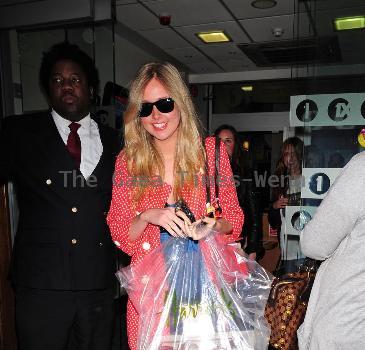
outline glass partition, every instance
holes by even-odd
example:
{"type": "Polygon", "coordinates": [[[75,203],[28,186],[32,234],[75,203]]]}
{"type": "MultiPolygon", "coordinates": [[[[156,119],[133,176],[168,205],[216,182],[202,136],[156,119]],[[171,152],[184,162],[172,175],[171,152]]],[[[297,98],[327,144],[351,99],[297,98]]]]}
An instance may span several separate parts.
{"type": "MultiPolygon", "coordinates": [[[[365,88],[364,84],[365,68],[365,53],[360,48],[365,39],[365,29],[356,29],[340,31],[336,30],[335,19],[363,14],[364,8],[356,1],[351,4],[344,2],[314,1],[308,1],[308,11],[312,20],[313,36],[319,38],[326,35],[334,38],[338,43],[337,49],[337,60],[325,63],[316,60],[305,68],[308,72],[307,83],[307,92],[301,93],[295,89],[291,95],[290,108],[290,134],[298,136],[304,141],[302,165],[301,199],[299,204],[286,210],[283,255],[290,255],[290,240],[299,239],[301,232],[305,225],[315,214],[318,207],[341,170],[354,155],[364,150],[365,144],[364,131],[365,115],[365,88]]],[[[317,39],[317,59],[322,49],[317,39]]]]}

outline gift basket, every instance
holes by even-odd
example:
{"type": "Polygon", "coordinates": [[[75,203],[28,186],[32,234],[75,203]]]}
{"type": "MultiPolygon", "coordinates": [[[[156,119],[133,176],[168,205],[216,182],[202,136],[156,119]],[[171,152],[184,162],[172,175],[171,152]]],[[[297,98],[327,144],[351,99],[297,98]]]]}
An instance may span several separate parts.
{"type": "Polygon", "coordinates": [[[273,277],[254,261],[248,260],[233,246],[227,245],[223,240],[221,235],[211,230],[203,239],[196,241],[189,239],[170,237],[161,241],[161,245],[136,264],[121,269],[117,273],[121,286],[126,289],[130,299],[140,316],[139,331],[137,348],[141,350],[262,350],[267,348],[270,330],[264,316],[264,311],[273,277]]]}

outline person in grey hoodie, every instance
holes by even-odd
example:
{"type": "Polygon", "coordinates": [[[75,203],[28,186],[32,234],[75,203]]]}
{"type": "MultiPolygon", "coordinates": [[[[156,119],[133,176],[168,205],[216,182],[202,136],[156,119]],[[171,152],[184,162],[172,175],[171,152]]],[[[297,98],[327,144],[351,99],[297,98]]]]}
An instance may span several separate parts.
{"type": "Polygon", "coordinates": [[[344,168],[333,184],[325,198],[319,206],[313,219],[307,224],[302,233],[300,243],[303,253],[311,258],[323,261],[318,271],[312,290],[305,319],[297,333],[300,350],[365,350],[365,197],[365,152],[355,155],[352,159],[344,168]]]}

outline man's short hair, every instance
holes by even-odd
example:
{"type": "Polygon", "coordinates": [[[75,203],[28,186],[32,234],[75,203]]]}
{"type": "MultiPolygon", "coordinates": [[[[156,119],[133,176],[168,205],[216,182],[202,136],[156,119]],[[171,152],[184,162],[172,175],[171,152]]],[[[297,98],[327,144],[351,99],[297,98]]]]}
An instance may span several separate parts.
{"type": "Polygon", "coordinates": [[[49,51],[45,52],[42,60],[39,74],[39,78],[40,86],[49,97],[49,82],[51,73],[54,66],[58,61],[63,60],[69,60],[77,63],[84,72],[86,76],[87,80],[88,86],[93,88],[93,90],[97,93],[99,84],[99,78],[97,70],[94,63],[92,59],[76,45],[66,42],[56,44],[49,49],[49,51]]]}

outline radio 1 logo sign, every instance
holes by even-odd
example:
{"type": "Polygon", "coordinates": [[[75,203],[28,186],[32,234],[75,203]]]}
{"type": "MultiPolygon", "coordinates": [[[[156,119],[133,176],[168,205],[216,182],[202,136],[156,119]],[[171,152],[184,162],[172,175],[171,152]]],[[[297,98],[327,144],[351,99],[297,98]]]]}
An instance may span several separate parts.
{"type": "Polygon", "coordinates": [[[316,95],[308,96],[303,100],[303,96],[293,96],[292,98],[290,118],[290,126],[303,126],[302,123],[307,123],[313,126],[327,126],[339,124],[342,125],[363,125],[365,117],[365,93],[352,93],[354,94],[336,95],[316,95]]]}
{"type": "Polygon", "coordinates": [[[333,100],[329,105],[328,110],[328,114],[331,119],[336,122],[344,120],[350,116],[350,107],[349,103],[346,99],[340,98],[333,100]]]}
{"type": "Polygon", "coordinates": [[[365,101],[364,101],[361,106],[361,114],[364,119],[365,119],[365,101]]]}
{"type": "Polygon", "coordinates": [[[323,173],[316,173],[311,176],[309,182],[309,188],[311,192],[317,195],[322,195],[327,192],[330,187],[331,183],[330,179],[327,174],[323,173]]]}
{"type": "Polygon", "coordinates": [[[327,193],[333,183],[339,174],[342,168],[303,168],[302,173],[303,181],[304,185],[301,190],[301,199],[323,199],[327,193]]]}
{"type": "Polygon", "coordinates": [[[318,113],[318,109],[317,104],[313,101],[309,99],[307,99],[299,103],[296,109],[296,114],[298,119],[303,122],[310,122],[316,117],[318,113]]]}

